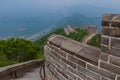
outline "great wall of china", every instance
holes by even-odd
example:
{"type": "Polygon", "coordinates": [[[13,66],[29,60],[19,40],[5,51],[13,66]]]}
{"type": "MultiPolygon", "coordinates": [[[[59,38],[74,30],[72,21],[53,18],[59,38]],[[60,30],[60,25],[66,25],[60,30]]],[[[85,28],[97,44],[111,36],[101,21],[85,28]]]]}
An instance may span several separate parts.
{"type": "MultiPolygon", "coordinates": [[[[98,48],[90,46],[84,43],[81,43],[71,39],[65,37],[60,35],[51,35],[48,39],[48,41],[44,48],[45,60],[44,59],[45,65],[45,76],[44,80],[120,80],[120,15],[116,14],[105,14],[104,16],[103,14],[102,25],[102,33],[101,44],[101,48],[98,48]]],[[[28,70],[38,67],[40,67],[43,63],[43,61],[39,60],[35,61],[28,62],[23,64],[21,63],[18,65],[5,68],[0,68],[0,80],[8,80],[12,79],[15,80],[15,78],[24,73],[28,70]]],[[[34,79],[32,80],[36,80],[38,79],[34,79]]],[[[28,80],[30,79],[25,79],[28,80]]]]}
{"type": "Polygon", "coordinates": [[[81,43],[78,42],[67,38],[60,35],[55,35],[51,36],[48,40],[48,44],[45,47],[45,56],[46,64],[45,62],[46,78],[48,80],[120,80],[120,15],[111,15],[107,14],[103,16],[102,27],[102,32],[101,45],[101,49],[100,49],[81,43]]]}

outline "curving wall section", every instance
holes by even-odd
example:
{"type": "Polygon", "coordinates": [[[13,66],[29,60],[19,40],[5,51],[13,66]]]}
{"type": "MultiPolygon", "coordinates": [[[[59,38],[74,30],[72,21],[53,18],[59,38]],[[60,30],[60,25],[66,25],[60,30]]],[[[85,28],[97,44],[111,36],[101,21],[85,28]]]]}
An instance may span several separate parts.
{"type": "Polygon", "coordinates": [[[45,59],[45,66],[46,80],[120,80],[120,15],[111,14],[107,14],[103,16],[102,26],[102,32],[101,45],[101,49],[84,44],[70,39],[60,35],[53,35],[48,38],[48,42],[46,46],[44,47],[45,59]]]}
{"type": "Polygon", "coordinates": [[[56,80],[54,79],[61,80],[77,80],[77,79],[79,80],[84,79],[84,80],[88,78],[88,79],[93,78],[97,80],[101,79],[99,78],[101,77],[88,69],[92,67],[94,68],[94,66],[99,66],[100,53],[100,49],[98,49],[94,47],[89,46],[85,44],[82,44],[80,43],[67,38],[60,35],[55,35],[53,36],[48,39],[48,43],[45,47],[46,66],[46,76],[47,80],[56,80]]]}
{"type": "Polygon", "coordinates": [[[0,68],[0,80],[18,80],[16,78],[22,77],[25,73],[30,71],[36,68],[41,66],[42,64],[43,66],[44,60],[31,60],[31,61],[20,63],[8,66],[0,68]]]}

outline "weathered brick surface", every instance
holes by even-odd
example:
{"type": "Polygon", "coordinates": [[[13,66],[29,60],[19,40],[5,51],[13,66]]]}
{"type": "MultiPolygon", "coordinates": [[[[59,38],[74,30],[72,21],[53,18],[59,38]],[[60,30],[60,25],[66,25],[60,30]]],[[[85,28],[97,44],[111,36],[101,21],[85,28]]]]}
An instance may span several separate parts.
{"type": "Polygon", "coordinates": [[[101,40],[101,44],[108,45],[109,43],[109,38],[107,37],[103,37],[102,35],[101,40]]]}
{"type": "Polygon", "coordinates": [[[77,78],[76,75],[69,71],[66,72],[66,73],[69,77],[71,80],[75,80],[77,78]]]}
{"type": "Polygon", "coordinates": [[[74,68],[76,68],[76,64],[70,61],[66,60],[66,59],[61,57],[61,61],[62,61],[68,65],[74,68]]]}
{"type": "Polygon", "coordinates": [[[108,54],[102,53],[101,51],[100,59],[104,61],[108,61],[108,54]]]}
{"type": "Polygon", "coordinates": [[[112,30],[111,28],[110,35],[110,36],[115,37],[120,37],[120,28],[113,28],[112,30]]]}
{"type": "Polygon", "coordinates": [[[1,68],[0,69],[0,80],[9,80],[21,77],[27,72],[32,70],[36,68],[41,66],[42,64],[43,66],[44,61],[42,60],[34,60],[26,62],[25,62],[12,65],[1,68]]]}
{"type": "Polygon", "coordinates": [[[115,48],[111,47],[110,52],[111,55],[115,56],[120,57],[120,49],[115,48]]]}
{"type": "Polygon", "coordinates": [[[112,38],[111,41],[111,46],[118,48],[120,48],[120,39],[112,38]]]}
{"type": "Polygon", "coordinates": [[[48,38],[48,43],[45,48],[44,50],[46,59],[46,72],[47,80],[120,80],[120,15],[116,14],[105,14],[104,16],[103,14],[102,25],[102,29],[101,46],[101,50],[91,46],[81,43],[78,42],[62,36],[60,35],[52,35],[52,36],[48,38]]]}
{"type": "Polygon", "coordinates": [[[103,62],[101,62],[100,65],[100,67],[107,70],[120,75],[120,67],[114,66],[114,65],[103,62]]]}
{"type": "Polygon", "coordinates": [[[68,79],[68,78],[67,74],[66,74],[58,69],[56,69],[57,72],[61,74],[61,75],[67,79],[68,79]]]}
{"type": "Polygon", "coordinates": [[[89,47],[83,47],[77,54],[76,52],[76,56],[86,61],[92,63],[90,64],[98,65],[99,55],[100,57],[100,51],[98,50],[93,49],[95,48],[89,47]]]}
{"type": "Polygon", "coordinates": [[[89,70],[81,67],[79,65],[78,67],[78,71],[83,74],[87,76],[91,76],[90,77],[95,79],[96,80],[100,80],[100,76],[97,74],[96,74],[89,70]]]}
{"type": "Polygon", "coordinates": [[[61,46],[63,42],[64,43],[67,39],[64,37],[59,36],[61,35],[57,36],[55,35],[55,36],[49,38],[48,41],[53,44],[57,46],[61,46]]]}
{"type": "Polygon", "coordinates": [[[89,65],[87,65],[87,68],[92,71],[99,74],[111,79],[114,80],[116,76],[114,73],[107,71],[103,69],[99,69],[93,66],[89,65]]]}
{"type": "Polygon", "coordinates": [[[111,22],[107,21],[102,21],[102,26],[105,26],[103,27],[109,26],[109,23],[111,22]]]}
{"type": "Polygon", "coordinates": [[[86,63],[78,58],[75,57],[71,55],[68,55],[68,60],[72,61],[72,62],[77,64],[83,67],[86,67],[86,63]]]}
{"type": "Polygon", "coordinates": [[[120,80],[120,76],[117,76],[117,80],[120,80]]]}
{"type": "Polygon", "coordinates": [[[102,34],[105,35],[109,36],[111,32],[111,28],[107,27],[103,27],[102,30],[102,34]]]}
{"type": "MultiPolygon", "coordinates": [[[[66,80],[76,80],[74,79],[82,80],[86,80],[84,79],[90,80],[89,79],[97,79],[99,80],[100,78],[100,76],[86,69],[83,70],[86,72],[81,72],[79,67],[77,66],[81,66],[82,68],[86,68],[86,63],[89,63],[94,65],[98,65],[98,61],[100,56],[100,49],[97,49],[97,48],[82,44],[73,40],[65,38],[67,42],[63,44],[62,41],[64,37],[61,39],[60,39],[61,41],[56,43],[56,44],[52,42],[53,38],[54,40],[58,40],[54,38],[57,38],[57,35],[54,36],[49,38],[49,40],[50,42],[46,45],[44,50],[46,59],[46,67],[48,70],[50,74],[46,74],[47,77],[47,75],[49,76],[53,76],[51,75],[55,76],[50,79],[55,80],[55,79],[62,80],[60,79],[66,80]],[[86,75],[86,74],[91,77],[93,78],[87,78],[86,75]],[[60,45],[58,44],[59,42],[60,44],[60,45]],[[97,78],[98,76],[99,78],[99,79],[97,78]],[[87,49],[89,50],[86,50],[87,49]],[[81,58],[82,57],[84,58],[81,58]]],[[[49,78],[48,80],[50,80],[49,78]]]]}
{"type": "Polygon", "coordinates": [[[120,58],[118,57],[111,56],[110,59],[110,63],[120,67],[120,58]]]}
{"type": "Polygon", "coordinates": [[[95,80],[89,77],[87,77],[86,80],[95,80]]]}
{"type": "Polygon", "coordinates": [[[106,21],[110,22],[113,18],[114,17],[118,14],[104,14],[102,20],[102,21],[106,21]]]}
{"type": "Polygon", "coordinates": [[[103,53],[110,54],[110,50],[109,50],[108,46],[101,45],[101,50],[103,53]]]}
{"type": "Polygon", "coordinates": [[[105,35],[115,37],[120,37],[120,28],[115,28],[103,27],[102,30],[102,34],[105,35]]]}
{"type": "Polygon", "coordinates": [[[103,77],[102,76],[101,80],[110,80],[110,79],[103,77]]]}
{"type": "Polygon", "coordinates": [[[111,26],[120,28],[120,22],[113,22],[112,21],[111,26]]]}
{"type": "Polygon", "coordinates": [[[83,79],[86,79],[86,76],[80,72],[79,72],[74,69],[70,67],[68,67],[68,70],[74,74],[78,76],[83,79]]]}

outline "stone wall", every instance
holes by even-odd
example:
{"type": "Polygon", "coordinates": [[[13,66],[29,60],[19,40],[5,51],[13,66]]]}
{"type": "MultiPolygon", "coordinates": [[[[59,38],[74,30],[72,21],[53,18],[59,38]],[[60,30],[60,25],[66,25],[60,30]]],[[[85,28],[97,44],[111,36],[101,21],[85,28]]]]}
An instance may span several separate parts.
{"type": "Polygon", "coordinates": [[[31,70],[41,66],[42,64],[43,66],[44,61],[42,60],[34,60],[30,61],[21,63],[8,66],[0,68],[0,80],[14,80],[16,78],[22,77],[26,72],[31,71],[31,70]]]}
{"type": "Polygon", "coordinates": [[[48,43],[45,47],[46,66],[46,76],[47,80],[57,80],[55,79],[60,80],[79,80],[83,79],[84,80],[89,79],[87,80],[92,79],[100,80],[100,75],[99,75],[91,70],[88,69],[90,68],[98,70],[99,69],[95,66],[99,66],[99,60],[101,53],[100,54],[100,49],[86,45],[87,44],[80,43],[76,41],[69,39],[60,35],[54,35],[52,36],[48,39],[48,43]]]}
{"type": "Polygon", "coordinates": [[[70,39],[60,35],[53,35],[48,38],[48,42],[46,46],[44,47],[45,59],[45,64],[46,80],[120,80],[120,23],[120,16],[118,15],[110,15],[108,14],[103,16],[102,26],[103,26],[102,30],[101,49],[87,45],[83,43],[80,43],[76,41],[70,39]]]}
{"type": "Polygon", "coordinates": [[[104,69],[113,73],[113,80],[120,80],[120,15],[115,14],[109,15],[111,14],[107,14],[103,16],[102,27],[102,36],[101,45],[101,49],[102,53],[101,51],[102,56],[101,57],[102,59],[100,63],[100,67],[104,69]]]}

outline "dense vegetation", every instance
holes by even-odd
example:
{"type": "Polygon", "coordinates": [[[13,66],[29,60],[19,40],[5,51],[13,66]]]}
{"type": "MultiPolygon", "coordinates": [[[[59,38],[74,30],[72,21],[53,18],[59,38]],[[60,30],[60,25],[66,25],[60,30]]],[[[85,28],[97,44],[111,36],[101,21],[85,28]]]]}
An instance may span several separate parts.
{"type": "Polygon", "coordinates": [[[46,44],[47,40],[48,37],[52,34],[57,34],[65,36],[70,38],[81,42],[84,37],[85,36],[89,33],[85,30],[81,29],[77,29],[77,33],[71,33],[70,35],[66,35],[64,32],[63,28],[58,28],[60,29],[57,29],[52,32],[48,34],[47,34],[38,40],[34,42],[38,45],[40,45],[40,49],[39,54],[40,52],[39,56],[38,54],[39,58],[44,58],[44,53],[43,55],[44,51],[43,52],[44,49],[44,45],[46,44]]]}
{"type": "Polygon", "coordinates": [[[0,40],[0,67],[3,66],[4,66],[16,63],[30,60],[38,58],[37,57],[37,55],[39,50],[39,46],[36,45],[30,41],[24,39],[16,38],[18,39],[11,38],[7,40],[0,40]]]}
{"type": "MultiPolygon", "coordinates": [[[[12,64],[21,62],[30,60],[40,58],[40,59],[44,59],[44,46],[47,42],[47,38],[52,34],[57,34],[62,35],[67,37],[81,42],[84,37],[88,34],[89,34],[88,31],[81,29],[77,29],[77,33],[75,33],[75,32],[68,35],[66,35],[63,29],[64,28],[61,28],[57,29],[45,35],[38,40],[34,42],[29,41],[24,39],[18,38],[17,39],[11,38],[7,40],[0,40],[0,67],[3,66],[9,65],[12,64]]],[[[88,44],[93,46],[100,47],[100,36],[98,33],[96,36],[91,39],[88,43],[88,44]]]]}
{"type": "Polygon", "coordinates": [[[90,41],[89,40],[87,44],[88,44],[92,46],[94,46],[100,48],[101,46],[101,41],[100,43],[101,39],[101,35],[99,34],[95,35],[90,41]]]}

